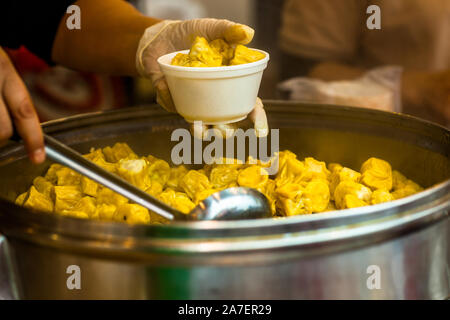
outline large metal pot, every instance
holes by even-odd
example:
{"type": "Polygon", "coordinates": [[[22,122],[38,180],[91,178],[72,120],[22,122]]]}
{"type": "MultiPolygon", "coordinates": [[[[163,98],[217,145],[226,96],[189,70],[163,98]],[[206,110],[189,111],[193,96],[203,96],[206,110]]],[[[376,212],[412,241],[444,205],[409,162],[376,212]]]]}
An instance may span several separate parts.
{"type": "MultiPolygon", "coordinates": [[[[0,271],[0,281],[3,276],[11,287],[7,290],[3,287],[3,296],[17,298],[112,298],[163,299],[167,298],[296,299],[373,299],[448,298],[450,289],[448,268],[450,257],[448,212],[450,207],[450,134],[445,128],[404,115],[356,108],[266,101],[271,127],[280,128],[280,146],[296,152],[301,157],[312,156],[327,162],[339,162],[357,169],[367,157],[375,156],[385,159],[406,175],[429,189],[410,197],[374,206],[277,220],[222,222],[177,223],[167,226],[137,226],[64,218],[30,211],[5,200],[0,200],[0,232],[4,235],[0,265],[7,273],[0,271]],[[81,289],[68,289],[67,280],[73,281],[71,265],[79,266],[81,273],[81,289]]],[[[87,152],[89,148],[110,145],[117,141],[127,141],[138,153],[151,154],[170,160],[170,131],[185,124],[179,117],[165,113],[155,106],[85,115],[47,123],[45,127],[48,132],[82,152],[87,152]]],[[[35,167],[29,164],[21,147],[11,145],[0,149],[1,198],[12,200],[30,185],[33,177],[44,172],[50,163],[35,167]]]]}

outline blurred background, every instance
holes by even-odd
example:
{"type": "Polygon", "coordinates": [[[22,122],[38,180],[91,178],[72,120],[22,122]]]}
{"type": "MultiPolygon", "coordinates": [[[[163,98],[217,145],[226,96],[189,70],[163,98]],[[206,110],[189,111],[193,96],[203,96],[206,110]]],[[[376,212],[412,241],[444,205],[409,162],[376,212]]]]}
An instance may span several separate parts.
{"type": "MultiPolygon", "coordinates": [[[[263,75],[259,96],[264,99],[286,99],[311,102],[351,105],[412,114],[445,125],[450,124],[450,0],[376,0],[372,1],[334,0],[170,0],[129,0],[135,7],[146,15],[169,19],[189,19],[205,17],[222,18],[249,25],[255,29],[255,37],[250,46],[270,52],[269,64],[263,75]],[[381,8],[381,30],[369,30],[366,25],[367,7],[374,3],[381,8]]],[[[80,113],[151,103],[156,99],[151,84],[147,79],[116,77],[78,72],[60,67],[49,67],[22,47],[9,53],[30,90],[42,121],[80,113]]]]}

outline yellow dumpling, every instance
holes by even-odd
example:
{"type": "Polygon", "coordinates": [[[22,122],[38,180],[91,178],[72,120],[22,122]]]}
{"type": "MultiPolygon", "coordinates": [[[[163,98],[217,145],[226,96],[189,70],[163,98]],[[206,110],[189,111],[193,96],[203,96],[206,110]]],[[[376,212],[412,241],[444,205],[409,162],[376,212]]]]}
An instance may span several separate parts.
{"type": "Polygon", "coordinates": [[[115,205],[102,203],[103,204],[97,205],[96,212],[95,216],[99,218],[98,219],[105,221],[109,221],[113,220],[114,216],[115,213],[117,209],[115,205]]]}
{"type": "Polygon", "coordinates": [[[305,206],[308,212],[315,213],[324,211],[328,206],[330,199],[330,192],[327,181],[322,180],[318,178],[317,180],[313,180],[307,183],[302,196],[304,200],[305,206]]]}
{"type": "MultiPolygon", "coordinates": [[[[172,58],[171,64],[174,65],[188,67],[215,67],[232,65],[236,65],[254,62],[264,58],[265,54],[255,50],[248,48],[241,44],[237,44],[236,46],[232,46],[223,39],[216,39],[208,43],[208,41],[203,37],[196,36],[188,54],[178,53],[172,58]]],[[[234,41],[231,43],[244,43],[248,36],[243,28],[239,27],[234,28],[229,28],[235,31],[228,31],[227,35],[231,39],[236,39],[238,38],[243,41],[234,41]]],[[[227,36],[224,37],[228,41],[227,36]]]]}
{"type": "Polygon", "coordinates": [[[207,176],[199,172],[194,170],[190,170],[181,180],[180,185],[181,187],[191,199],[195,199],[195,194],[203,191],[207,189],[211,189],[211,185],[209,180],[207,176]]]}
{"type": "Polygon", "coordinates": [[[330,176],[330,190],[332,197],[330,198],[334,199],[334,192],[337,186],[340,182],[344,181],[348,181],[359,182],[361,175],[360,173],[356,171],[346,167],[342,167],[342,166],[339,167],[335,166],[337,167],[333,167],[332,166],[333,170],[330,176]]]}
{"type": "Polygon", "coordinates": [[[215,40],[214,40],[209,43],[212,49],[214,50],[222,56],[222,64],[224,65],[228,65],[230,60],[233,58],[234,53],[234,49],[226,42],[222,39],[217,39],[215,40]]]}
{"type": "Polygon", "coordinates": [[[95,198],[87,196],[86,196],[81,199],[72,207],[68,209],[65,209],[61,210],[61,214],[67,216],[72,216],[72,217],[97,219],[97,215],[96,217],[97,211],[96,202],[95,198]]]}
{"type": "Polygon", "coordinates": [[[269,202],[272,214],[275,215],[276,211],[276,184],[274,180],[270,179],[269,179],[266,184],[262,187],[257,188],[257,190],[264,194],[267,198],[269,202]]]}
{"type": "Polygon", "coordinates": [[[204,64],[209,67],[216,67],[222,65],[222,55],[212,48],[211,47],[206,39],[202,37],[196,37],[194,42],[191,47],[189,54],[189,56],[192,61],[198,61],[204,64]]]}
{"type": "Polygon", "coordinates": [[[195,194],[195,196],[193,200],[195,204],[197,204],[203,200],[204,200],[214,193],[219,191],[219,190],[211,188],[212,189],[206,189],[199,192],[195,194]]]}
{"type": "Polygon", "coordinates": [[[303,162],[295,158],[288,155],[285,159],[280,158],[279,166],[280,164],[279,170],[277,174],[275,179],[277,186],[281,186],[287,183],[289,183],[297,180],[305,170],[305,166],[303,162]]]}
{"type": "Polygon", "coordinates": [[[51,164],[49,168],[44,176],[44,178],[50,182],[54,185],[58,184],[57,183],[57,177],[56,172],[62,168],[63,168],[63,166],[59,164],[51,164]]]}
{"type": "MultiPolygon", "coordinates": [[[[264,194],[268,199],[273,216],[289,216],[365,206],[390,201],[414,194],[422,190],[420,186],[397,171],[392,171],[389,163],[377,158],[371,158],[364,163],[360,173],[337,163],[330,163],[327,168],[324,162],[308,157],[300,162],[295,154],[287,150],[277,153],[267,162],[249,157],[245,164],[237,159],[220,158],[198,170],[189,170],[184,166],[173,168],[165,161],[151,155],[139,158],[126,143],[118,143],[111,147],[100,149],[91,149],[86,158],[109,171],[116,174],[172,207],[187,215],[198,203],[212,194],[223,189],[238,186],[253,188],[264,194]],[[272,165],[276,160],[280,170],[273,176],[269,176],[266,168],[272,165]]],[[[128,199],[101,185],[61,165],[52,164],[44,177],[36,177],[28,191],[19,195],[15,200],[16,204],[71,217],[132,223],[155,224],[163,224],[171,222],[137,204],[128,203],[128,199]]],[[[222,41],[215,41],[212,48],[218,52],[228,49],[222,41]]]]}
{"type": "Polygon", "coordinates": [[[151,162],[148,170],[148,174],[151,181],[156,181],[158,182],[164,187],[167,182],[169,179],[171,172],[171,170],[169,165],[166,161],[159,159],[157,159],[152,162],[151,162]]]}
{"type": "Polygon", "coordinates": [[[210,173],[210,181],[214,189],[215,188],[220,189],[228,187],[233,184],[237,182],[239,171],[232,166],[234,165],[221,165],[213,168],[210,173]]]}
{"type": "MultiPolygon", "coordinates": [[[[182,66],[191,67],[191,63],[192,61],[189,55],[187,54],[181,53],[177,53],[170,63],[173,65],[182,66]]],[[[206,67],[206,65],[203,66],[206,67]]]]}
{"type": "Polygon", "coordinates": [[[137,159],[138,157],[128,145],[129,144],[123,143],[117,143],[112,147],[107,147],[103,148],[103,153],[105,158],[107,162],[115,163],[122,159],[137,159]]]}
{"type": "Polygon", "coordinates": [[[25,198],[23,203],[24,207],[32,208],[33,209],[45,211],[52,212],[54,208],[53,203],[50,198],[44,194],[39,192],[34,186],[31,186],[30,190],[25,198]]]}
{"type": "Polygon", "coordinates": [[[144,189],[144,190],[150,186],[149,166],[147,161],[143,159],[121,159],[118,163],[117,169],[117,173],[123,178],[132,184],[139,188],[144,189]]]}
{"type": "Polygon", "coordinates": [[[305,204],[302,197],[303,193],[303,188],[300,184],[294,183],[287,183],[282,186],[277,188],[275,192],[277,196],[276,206],[280,211],[280,213],[286,216],[290,216],[304,214],[308,214],[305,204]]]}
{"type": "Polygon", "coordinates": [[[353,194],[346,194],[343,199],[343,200],[341,204],[342,208],[349,208],[347,209],[365,206],[369,205],[368,204],[368,203],[360,199],[357,195],[353,194]]]}
{"type": "Polygon", "coordinates": [[[82,193],[93,197],[97,196],[97,192],[99,188],[99,184],[88,178],[83,176],[82,178],[81,176],[81,185],[80,185],[82,193]]]}
{"type": "Polygon", "coordinates": [[[128,199],[111,190],[107,188],[102,188],[97,194],[97,203],[100,204],[109,204],[117,206],[128,202],[128,199]]]}
{"type": "Polygon", "coordinates": [[[195,206],[195,205],[189,198],[186,194],[181,192],[177,192],[172,189],[168,188],[163,192],[162,192],[158,195],[158,199],[167,204],[177,209],[183,213],[189,213],[195,206]]]}
{"type": "Polygon", "coordinates": [[[44,178],[39,176],[40,177],[36,177],[33,181],[33,185],[35,186],[36,190],[45,195],[49,198],[53,198],[54,194],[53,192],[54,186],[51,182],[44,178]]]}
{"type": "Polygon", "coordinates": [[[82,197],[81,189],[77,186],[54,186],[55,200],[55,212],[59,212],[63,210],[68,210],[75,206],[82,197]]]}
{"type": "Polygon", "coordinates": [[[166,183],[169,188],[180,191],[183,190],[179,186],[179,184],[181,180],[188,171],[186,167],[184,165],[180,165],[180,166],[173,168],[170,169],[170,171],[169,178],[166,183]]]}
{"type": "Polygon", "coordinates": [[[301,181],[310,181],[314,179],[318,179],[327,180],[330,174],[329,170],[326,167],[326,166],[325,162],[319,161],[311,157],[308,157],[304,159],[304,168],[299,179],[301,181]]]}
{"type": "Polygon", "coordinates": [[[137,204],[132,204],[126,203],[118,206],[114,214],[114,220],[120,222],[125,222],[131,224],[141,223],[142,224],[146,224],[150,222],[150,215],[148,209],[145,208],[137,204]]]}
{"type": "Polygon", "coordinates": [[[57,183],[58,186],[67,186],[71,185],[72,186],[79,185],[81,181],[81,175],[78,173],[66,167],[61,167],[60,169],[56,171],[57,183]]]}
{"type": "Polygon", "coordinates": [[[249,63],[257,61],[263,59],[266,55],[258,51],[250,49],[242,45],[237,45],[234,52],[234,55],[230,62],[230,65],[237,65],[249,63]]]}
{"type": "Polygon", "coordinates": [[[372,205],[377,204],[394,200],[394,198],[392,194],[389,191],[381,189],[378,189],[374,191],[373,190],[370,202],[372,205]]]}
{"type": "Polygon", "coordinates": [[[365,202],[366,204],[370,201],[372,193],[370,189],[363,185],[359,183],[352,181],[342,181],[336,188],[334,194],[335,204],[338,209],[342,209],[349,208],[348,206],[349,200],[353,201],[355,197],[360,200],[365,202]],[[346,195],[350,194],[354,196],[347,200],[345,199],[346,195]]]}
{"type": "Polygon", "coordinates": [[[251,187],[256,188],[264,186],[267,182],[269,178],[267,171],[262,167],[257,165],[253,165],[239,172],[237,181],[240,186],[245,187],[251,187]]]}
{"type": "Polygon", "coordinates": [[[377,189],[392,190],[392,172],[391,165],[386,161],[376,158],[372,157],[363,163],[361,167],[361,182],[365,185],[369,187],[373,190],[377,189]]]}
{"type": "Polygon", "coordinates": [[[423,190],[423,188],[421,187],[416,183],[410,180],[407,180],[400,188],[393,191],[392,195],[394,199],[398,199],[406,197],[414,194],[423,190]]]}

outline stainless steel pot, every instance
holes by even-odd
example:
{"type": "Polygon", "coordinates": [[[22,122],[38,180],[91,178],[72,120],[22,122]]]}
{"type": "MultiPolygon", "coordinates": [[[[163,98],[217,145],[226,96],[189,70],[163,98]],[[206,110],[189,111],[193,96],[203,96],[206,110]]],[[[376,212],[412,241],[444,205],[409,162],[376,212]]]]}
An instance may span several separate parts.
{"type": "MultiPolygon", "coordinates": [[[[9,201],[29,186],[33,177],[44,172],[50,163],[35,167],[29,164],[21,147],[10,145],[0,149],[0,195],[4,200],[0,200],[0,232],[4,234],[0,264],[0,276],[10,287],[0,289],[4,297],[77,299],[104,298],[162,299],[171,298],[212,299],[220,298],[233,299],[441,299],[449,297],[450,223],[448,217],[450,203],[450,133],[447,129],[408,116],[358,108],[266,101],[271,127],[280,129],[280,146],[296,152],[301,157],[312,156],[327,162],[339,162],[357,169],[367,157],[375,156],[385,159],[406,175],[429,189],[410,197],[374,206],[277,220],[177,223],[167,226],[134,226],[66,218],[35,212],[16,206],[9,201]],[[72,288],[77,279],[82,288],[72,288]]],[[[110,145],[117,141],[126,141],[140,154],[153,154],[169,161],[170,149],[176,142],[169,143],[171,130],[186,125],[179,117],[168,114],[153,106],[79,116],[47,123],[45,127],[48,132],[82,152],[87,152],[89,148],[110,145]]]]}

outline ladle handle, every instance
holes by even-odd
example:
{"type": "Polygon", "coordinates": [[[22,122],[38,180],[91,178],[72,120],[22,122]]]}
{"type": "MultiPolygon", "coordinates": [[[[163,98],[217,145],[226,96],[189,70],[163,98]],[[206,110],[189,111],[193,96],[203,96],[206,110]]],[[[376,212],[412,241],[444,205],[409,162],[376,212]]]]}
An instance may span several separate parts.
{"type": "MultiPolygon", "coordinates": [[[[138,204],[170,220],[183,220],[187,217],[184,214],[162,202],[140,189],[132,185],[118,176],[111,173],[93,163],[74,150],[48,135],[44,133],[45,147],[46,155],[52,160],[68,167],[81,174],[129,199],[138,204]]],[[[17,141],[21,140],[15,131],[12,140],[17,141]]]]}

